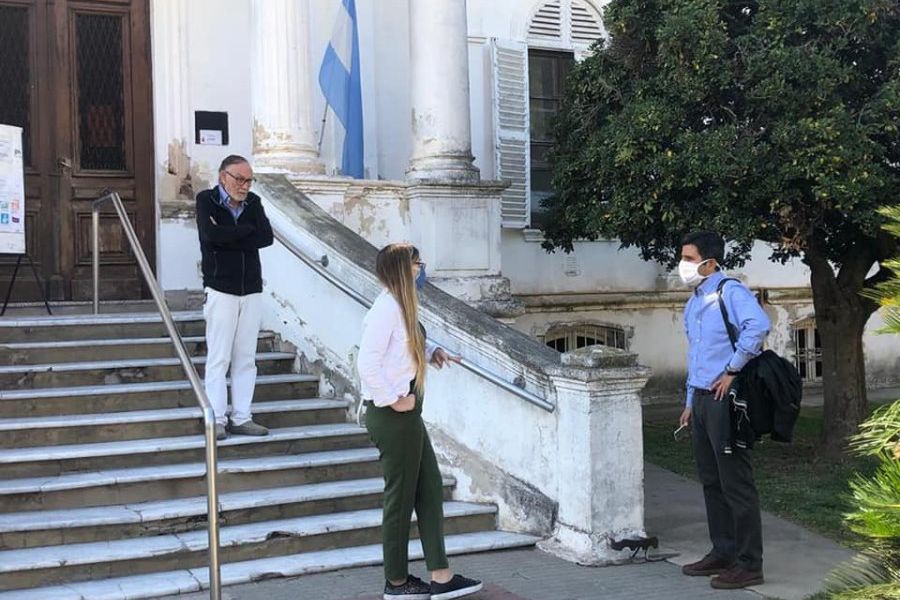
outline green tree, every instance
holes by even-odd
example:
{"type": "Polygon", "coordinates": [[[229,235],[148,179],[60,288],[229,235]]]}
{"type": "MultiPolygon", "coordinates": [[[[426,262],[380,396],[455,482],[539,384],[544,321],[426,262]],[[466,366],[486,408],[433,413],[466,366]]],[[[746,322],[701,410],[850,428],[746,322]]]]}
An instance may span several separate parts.
{"type": "MultiPolygon", "coordinates": [[[[854,509],[846,518],[851,529],[866,538],[869,543],[863,555],[848,568],[840,569],[835,573],[831,597],[837,600],[873,600],[900,599],[900,400],[877,410],[861,425],[859,433],[852,438],[851,445],[856,453],[879,457],[879,465],[873,476],[856,475],[850,482],[854,509]]],[[[886,324],[882,333],[900,335],[900,257],[883,264],[895,275],[866,295],[882,304],[886,324]]],[[[890,219],[887,230],[900,238],[900,205],[882,212],[890,219]]]]}
{"type": "Polygon", "coordinates": [[[862,332],[877,303],[859,293],[885,277],[884,269],[870,277],[873,266],[892,255],[897,242],[879,228],[884,219],[875,210],[900,196],[900,9],[896,0],[612,0],[603,16],[611,39],[572,70],[557,129],[558,142],[553,155],[555,196],[547,200],[546,248],[571,250],[574,239],[618,238],[623,247],[637,247],[644,258],[675,266],[681,234],[699,228],[721,231],[734,244],[727,267],[744,263],[755,239],[773,244],[772,260],[800,257],[810,267],[812,292],[823,350],[825,405],[824,440],[830,450],[839,451],[867,413],[862,332]]]}

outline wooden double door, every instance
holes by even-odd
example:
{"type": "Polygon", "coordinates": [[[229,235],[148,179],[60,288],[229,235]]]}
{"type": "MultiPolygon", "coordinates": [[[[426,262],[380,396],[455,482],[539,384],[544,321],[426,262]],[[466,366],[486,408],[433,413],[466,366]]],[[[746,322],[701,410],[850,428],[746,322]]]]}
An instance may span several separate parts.
{"type": "MultiPolygon", "coordinates": [[[[152,102],[148,0],[71,1],[67,0],[0,0],[0,123],[21,126],[24,130],[26,248],[36,265],[50,300],[83,300],[91,297],[91,203],[106,190],[118,191],[151,265],[155,262],[155,216],[153,186],[152,102]]],[[[117,217],[108,208],[100,218],[101,298],[124,299],[147,297],[143,280],[117,217]]],[[[32,301],[41,296],[29,269],[20,270],[13,292],[12,301],[32,301]]],[[[5,293],[17,257],[0,254],[0,294],[5,293]]]]}

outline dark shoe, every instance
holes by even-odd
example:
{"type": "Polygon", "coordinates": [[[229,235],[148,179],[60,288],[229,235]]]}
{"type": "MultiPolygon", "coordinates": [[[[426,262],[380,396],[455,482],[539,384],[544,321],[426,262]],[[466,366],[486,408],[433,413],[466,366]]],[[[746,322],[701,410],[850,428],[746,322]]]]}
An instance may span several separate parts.
{"type": "Polygon", "coordinates": [[[227,439],[228,435],[225,425],[220,424],[216,424],[215,428],[216,434],[216,440],[221,441],[227,439]]]}
{"type": "Polygon", "coordinates": [[[265,436],[269,434],[269,429],[250,420],[238,425],[230,424],[229,429],[230,433],[237,435],[260,436],[265,436]]]}
{"type": "Polygon", "coordinates": [[[480,591],[483,586],[482,582],[464,577],[456,573],[449,582],[443,584],[431,580],[431,600],[450,600],[458,598],[480,591]]]}
{"type": "Polygon", "coordinates": [[[711,587],[718,589],[737,589],[764,584],[764,579],[762,570],[758,570],[752,571],[740,566],[736,566],[711,579],[711,587]]]}
{"type": "Polygon", "coordinates": [[[734,566],[733,561],[719,558],[708,553],[702,560],[682,566],[682,574],[690,576],[702,576],[717,575],[723,573],[734,566]]]}
{"type": "Polygon", "coordinates": [[[389,581],[386,580],[383,598],[386,600],[428,600],[432,597],[430,591],[430,586],[420,579],[413,576],[408,576],[407,580],[404,584],[397,586],[392,585],[389,581]]]}

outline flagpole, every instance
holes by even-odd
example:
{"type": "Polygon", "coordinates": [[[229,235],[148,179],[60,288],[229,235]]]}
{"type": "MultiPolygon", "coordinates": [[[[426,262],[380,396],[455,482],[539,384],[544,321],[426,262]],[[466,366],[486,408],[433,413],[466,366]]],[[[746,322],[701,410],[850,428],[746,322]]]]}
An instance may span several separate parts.
{"type": "Polygon", "coordinates": [[[318,152],[320,156],[323,142],[326,123],[328,111],[328,104],[326,100],[323,112],[323,115],[321,123],[320,132],[318,143],[318,152]]]}

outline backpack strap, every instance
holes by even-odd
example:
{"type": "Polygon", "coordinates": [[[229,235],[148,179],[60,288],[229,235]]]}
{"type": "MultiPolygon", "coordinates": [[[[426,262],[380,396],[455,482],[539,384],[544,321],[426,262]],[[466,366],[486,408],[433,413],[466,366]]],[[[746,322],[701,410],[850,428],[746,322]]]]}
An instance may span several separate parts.
{"type": "Polygon", "coordinates": [[[737,336],[731,323],[728,314],[722,295],[724,286],[727,282],[732,281],[740,282],[738,279],[726,277],[721,280],[718,285],[716,290],[718,303],[725,327],[729,337],[733,350],[736,350],[736,346],[737,336]]]}

